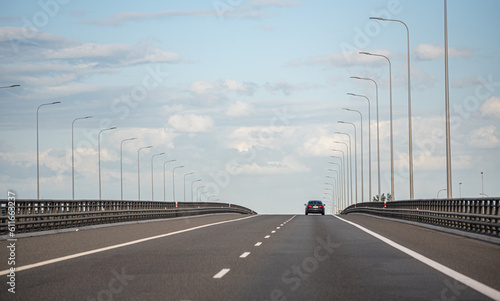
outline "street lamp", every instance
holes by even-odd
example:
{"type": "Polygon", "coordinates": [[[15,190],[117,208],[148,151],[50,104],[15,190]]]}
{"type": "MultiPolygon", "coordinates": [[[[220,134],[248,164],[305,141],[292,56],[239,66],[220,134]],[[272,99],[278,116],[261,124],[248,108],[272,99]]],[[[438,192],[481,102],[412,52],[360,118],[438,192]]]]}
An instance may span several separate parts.
{"type": "Polygon", "coordinates": [[[461,198],[462,197],[461,192],[461,188],[462,182],[459,182],[459,197],[461,198]]]}
{"type": "Polygon", "coordinates": [[[198,186],[196,190],[197,202],[201,202],[201,196],[199,196],[198,191],[200,189],[205,188],[205,186],[200,186],[199,188],[198,186]]]}
{"type": "MultiPolygon", "coordinates": [[[[374,83],[375,85],[375,92],[377,107],[377,153],[378,187],[378,197],[380,201],[380,195],[381,191],[380,186],[380,136],[378,112],[378,87],[377,82],[370,78],[354,76],[351,76],[351,78],[363,80],[368,80],[374,83]]],[[[372,140],[370,130],[371,132],[371,121],[369,121],[370,126],[368,128],[368,136],[370,136],[369,143],[370,158],[371,158],[371,142],[372,140]]],[[[372,198],[372,182],[371,178],[372,160],[370,159],[370,202],[372,198]]],[[[370,105],[368,105],[368,115],[370,115],[370,105]]],[[[368,120],[372,120],[370,116],[368,116],[368,120]]]]}
{"type": "Polygon", "coordinates": [[[123,200],[123,171],[122,173],[123,158],[122,153],[123,143],[126,141],[136,140],[138,138],[129,138],[121,141],[120,150],[120,164],[121,170],[120,168],[121,174],[121,200],[123,200]]]}
{"type": "MultiPolygon", "coordinates": [[[[328,171],[332,171],[336,173],[336,178],[335,178],[337,182],[336,184],[337,186],[337,196],[339,200],[341,199],[342,195],[342,191],[340,177],[340,171],[338,171],[330,168],[326,170],[328,171]]],[[[337,163],[333,162],[329,162],[330,164],[334,164],[340,167],[341,166],[337,163]]],[[[332,178],[334,177],[326,176],[328,178],[332,178]]]]}
{"type": "Polygon", "coordinates": [[[481,195],[484,196],[484,175],[482,171],[481,172],[481,177],[482,187],[482,191],[481,195]]]}
{"type": "MultiPolygon", "coordinates": [[[[343,123],[350,124],[354,126],[354,132],[355,150],[355,154],[354,158],[355,164],[354,170],[355,170],[354,174],[355,176],[355,199],[357,204],[358,200],[358,196],[357,191],[358,193],[357,186],[357,153],[356,132],[356,128],[354,124],[352,123],[342,121],[338,121],[339,123],[343,123]]],[[[334,132],[337,134],[343,134],[348,136],[349,140],[349,144],[351,167],[351,191],[352,189],[352,150],[351,137],[349,134],[341,132],[334,132]]],[[[354,196],[352,193],[351,197],[353,197],[354,196]]],[[[355,202],[351,203],[354,204],[354,203],[355,202]]]]}
{"type": "Polygon", "coordinates": [[[99,166],[99,200],[101,200],[101,171],[100,154],[100,134],[104,131],[112,130],[116,129],[116,127],[112,127],[110,128],[104,129],[100,131],[99,130],[98,137],[98,148],[99,166]]]}
{"type": "Polygon", "coordinates": [[[166,168],[166,164],[171,162],[175,162],[177,160],[173,159],[175,160],[169,160],[164,162],[163,167],[163,178],[164,194],[164,201],[166,201],[166,170],[165,172],[166,168]]]}
{"type": "Polygon", "coordinates": [[[446,147],[447,185],[448,198],[452,198],[452,185],[451,162],[451,145],[450,122],[450,115],[449,92],[449,86],[448,63],[448,45],[447,22],[447,2],[448,1],[444,0],[444,20],[445,58],[445,100],[446,122],[446,147]]]}
{"type": "Polygon", "coordinates": [[[410,187],[410,199],[413,200],[414,198],[413,163],[412,140],[412,128],[411,105],[411,94],[410,71],[410,45],[409,30],[407,25],[403,21],[394,19],[388,19],[377,17],[370,17],[370,19],[385,21],[399,22],[405,26],[407,33],[407,49],[408,55],[407,53],[408,71],[408,116],[409,138],[409,165],[410,187]]]}
{"type": "Polygon", "coordinates": [[[74,189],[74,184],[75,180],[74,175],[74,125],[75,121],[85,119],[92,118],[92,116],[85,116],[87,117],[78,118],[74,119],[72,123],[72,199],[73,201],[75,199],[74,194],[75,196],[74,189]]]}
{"type": "MultiPolygon", "coordinates": [[[[388,62],[389,66],[389,81],[390,103],[390,145],[391,167],[391,198],[394,202],[395,199],[394,184],[394,157],[393,138],[393,134],[392,99],[392,87],[391,62],[389,58],[385,55],[377,54],[366,52],[359,52],[360,54],[374,56],[381,57],[385,58],[388,62]]],[[[377,88],[377,138],[379,138],[378,125],[378,85],[377,88]]],[[[378,172],[379,180],[380,184],[380,153],[379,156],[379,160],[378,164],[379,174],[378,172]]],[[[379,139],[377,145],[379,154],[379,139]]]]}
{"type": "Polygon", "coordinates": [[[199,179],[198,180],[192,181],[191,184],[191,202],[194,202],[193,197],[194,193],[193,188],[193,186],[195,182],[199,182],[203,180],[199,179]]]}
{"type": "MultiPolygon", "coordinates": [[[[331,201],[332,215],[333,213],[334,204],[335,192],[335,185],[333,183],[329,183],[325,182],[326,185],[332,185],[332,188],[326,188],[325,186],[325,190],[329,190],[331,191],[331,201]]],[[[327,199],[329,202],[330,200],[329,198],[324,198],[327,199]]],[[[326,192],[325,194],[327,194],[326,192]]]]}
{"type": "Polygon", "coordinates": [[[38,131],[39,109],[43,106],[58,104],[61,102],[59,101],[56,102],[46,103],[39,106],[38,105],[36,116],[36,121],[37,145],[37,200],[39,200],[39,157],[39,135],[38,131]]]}
{"type": "Polygon", "coordinates": [[[440,190],[439,190],[437,194],[437,198],[439,198],[439,193],[442,191],[446,191],[446,189],[442,189],[440,190]]]}
{"type": "Polygon", "coordinates": [[[342,163],[342,158],[335,156],[330,156],[330,157],[339,159],[340,160],[340,164],[339,164],[335,162],[329,162],[330,164],[334,164],[339,167],[339,171],[332,169],[326,169],[329,171],[333,171],[337,172],[338,185],[339,189],[339,195],[340,199],[345,201],[345,190],[344,186],[345,182],[345,175],[343,174],[341,165],[342,163]],[[341,179],[342,177],[343,181],[341,179]]]}
{"type": "Polygon", "coordinates": [[[152,146],[145,146],[147,147],[143,147],[139,148],[138,153],[138,199],[140,202],[140,151],[143,149],[148,149],[154,147],[152,146]]]}
{"type": "MultiPolygon", "coordinates": [[[[335,171],[337,176],[335,179],[335,177],[327,176],[325,177],[332,179],[334,183],[331,185],[336,185],[337,189],[335,191],[337,196],[337,200],[338,202],[340,201],[340,197],[339,193],[340,189],[339,182],[338,184],[339,175],[338,171],[332,169],[328,169],[331,171],[335,171]]],[[[332,198],[332,207],[335,201],[334,198],[332,198]]],[[[333,208],[332,209],[333,211],[333,208]]]]}
{"type": "Polygon", "coordinates": [[[350,146],[351,145],[350,140],[350,136],[347,134],[345,134],[349,136],[349,145],[348,144],[343,142],[333,141],[333,143],[344,144],[346,147],[346,153],[347,161],[346,165],[348,166],[347,172],[348,171],[347,175],[348,199],[349,197],[349,181],[350,183],[350,199],[352,204],[353,202],[353,198],[352,173],[352,149],[350,146]]]}
{"type": "MultiPolygon", "coordinates": [[[[368,104],[368,116],[369,122],[368,126],[369,136],[369,198],[371,199],[372,195],[371,188],[371,182],[372,184],[371,175],[372,173],[371,168],[372,164],[371,155],[371,104],[369,98],[363,95],[355,94],[351,93],[347,93],[347,95],[358,97],[362,97],[366,99],[368,104]]],[[[358,111],[350,109],[346,109],[344,110],[354,111],[359,113],[361,117],[361,145],[362,153],[363,151],[363,141],[362,134],[363,136],[362,123],[362,114],[358,111]]],[[[362,162],[362,172],[363,170],[363,160],[362,162]]],[[[380,190],[379,188],[379,193],[380,195],[380,190]]],[[[363,157],[363,153],[362,154],[362,159],[363,157]]],[[[379,183],[380,184],[380,180],[379,183]]]]}
{"type": "Polygon", "coordinates": [[[0,87],[0,89],[11,88],[15,87],[19,87],[21,85],[17,84],[13,84],[15,85],[12,85],[0,87]]]}
{"type": "MultiPolygon", "coordinates": [[[[361,129],[360,133],[361,133],[361,163],[361,182],[362,186],[361,191],[361,198],[363,202],[364,200],[364,163],[363,165],[364,158],[363,137],[363,121],[362,114],[360,111],[352,109],[347,108],[343,108],[343,110],[354,112],[356,112],[360,115],[361,129]]],[[[369,162],[370,160],[369,169],[369,178],[370,186],[369,184],[370,189],[369,194],[369,200],[371,197],[371,148],[369,147],[369,162]]],[[[370,140],[369,142],[369,146],[371,145],[370,140]]],[[[369,139],[370,137],[370,130],[369,132],[369,139]]]]}
{"type": "Polygon", "coordinates": [[[183,183],[184,191],[184,197],[183,202],[186,202],[186,177],[187,175],[191,175],[195,173],[194,172],[190,172],[185,174],[184,175],[184,185],[183,183]]]}
{"type": "MultiPolygon", "coordinates": [[[[346,204],[347,206],[349,195],[348,184],[348,180],[346,180],[346,174],[348,174],[348,172],[346,168],[347,162],[346,164],[345,156],[344,152],[342,150],[332,149],[330,150],[335,151],[337,151],[342,153],[342,158],[337,157],[335,157],[340,159],[341,166],[342,164],[341,172],[343,176],[343,189],[344,193],[343,194],[344,200],[344,204],[346,204]]],[[[336,156],[331,156],[334,157],[336,156]]]]}
{"type": "Polygon", "coordinates": [[[174,167],[172,170],[172,175],[173,191],[173,201],[176,205],[177,208],[177,202],[175,200],[175,180],[174,182],[175,178],[175,169],[184,167],[184,165],[182,165],[180,166],[174,167]]]}
{"type": "Polygon", "coordinates": [[[163,151],[162,153],[156,154],[151,157],[151,174],[152,190],[152,194],[151,201],[154,201],[154,184],[153,186],[154,181],[153,162],[154,157],[163,155],[165,154],[163,151]]]}

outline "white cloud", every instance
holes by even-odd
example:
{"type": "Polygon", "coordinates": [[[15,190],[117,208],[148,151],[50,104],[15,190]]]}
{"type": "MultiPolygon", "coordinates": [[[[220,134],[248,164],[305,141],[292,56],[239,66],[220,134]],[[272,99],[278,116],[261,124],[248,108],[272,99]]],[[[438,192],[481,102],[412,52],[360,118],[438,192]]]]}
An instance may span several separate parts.
{"type": "Polygon", "coordinates": [[[183,9],[177,9],[158,11],[149,13],[139,12],[121,12],[112,14],[102,19],[93,19],[84,21],[85,24],[89,24],[101,26],[118,26],[129,22],[138,21],[156,20],[177,17],[188,17],[205,16],[237,18],[255,19],[270,16],[265,10],[272,7],[284,8],[289,7],[294,7],[300,5],[299,2],[288,0],[251,0],[240,4],[240,1],[231,1],[227,2],[223,1],[216,1],[213,3],[214,9],[193,10],[183,9]]]}
{"type": "MultiPolygon", "coordinates": [[[[444,58],[444,49],[443,47],[431,44],[420,44],[415,48],[416,57],[420,60],[432,60],[444,58]]],[[[459,49],[453,48],[449,48],[448,51],[449,57],[456,58],[471,58],[473,53],[472,49],[463,48],[459,49]]]]}
{"type": "Polygon", "coordinates": [[[209,81],[201,80],[197,80],[199,81],[195,81],[190,84],[190,91],[197,94],[204,94],[214,89],[214,87],[209,81]]]}
{"type": "Polygon", "coordinates": [[[184,110],[184,107],[181,105],[173,105],[171,106],[165,105],[161,107],[161,112],[164,114],[169,115],[174,113],[179,112],[184,110]]]}
{"type": "Polygon", "coordinates": [[[16,27],[0,27],[0,51],[2,55],[0,61],[5,65],[1,67],[4,72],[0,76],[0,80],[5,77],[26,87],[53,86],[63,85],[77,81],[82,78],[104,73],[110,73],[115,72],[117,68],[123,68],[142,64],[173,63],[180,61],[181,57],[177,53],[165,51],[155,46],[149,41],[142,42],[135,44],[105,44],[83,43],[48,33],[39,30],[16,27]]]}
{"type": "Polygon", "coordinates": [[[500,146],[500,137],[497,137],[498,133],[498,130],[496,126],[486,126],[480,128],[476,130],[472,130],[469,134],[468,144],[472,147],[479,148],[494,148],[500,146]]]}
{"type": "Polygon", "coordinates": [[[300,148],[300,153],[307,156],[318,156],[316,157],[326,156],[324,157],[331,155],[331,150],[334,146],[333,141],[334,139],[332,135],[327,132],[329,131],[325,128],[318,128],[314,129],[310,129],[310,132],[315,134],[308,135],[306,140],[300,148]]]}
{"type": "Polygon", "coordinates": [[[497,118],[495,119],[500,119],[500,97],[492,97],[488,99],[487,99],[480,108],[480,110],[483,116],[497,118]]]}
{"type": "Polygon", "coordinates": [[[456,79],[452,81],[451,86],[455,88],[466,88],[468,87],[480,85],[482,83],[480,77],[476,76],[472,76],[474,77],[469,77],[460,79],[456,79]]]}
{"type": "Polygon", "coordinates": [[[226,112],[226,115],[232,117],[248,116],[252,114],[254,110],[254,107],[250,104],[240,101],[236,101],[236,102],[230,105],[226,112]]]}
{"type": "Polygon", "coordinates": [[[269,91],[274,92],[281,91],[284,95],[289,96],[292,92],[296,91],[300,91],[309,89],[314,87],[314,86],[307,84],[292,84],[285,80],[278,80],[270,84],[269,82],[265,84],[265,86],[269,91]]]}
{"type": "Polygon", "coordinates": [[[252,175],[261,174],[287,174],[294,173],[309,172],[310,169],[299,162],[294,158],[290,156],[286,156],[280,161],[269,161],[264,164],[266,165],[260,165],[256,163],[242,165],[239,170],[241,174],[254,174],[252,175]]]}
{"type": "Polygon", "coordinates": [[[209,131],[214,127],[214,123],[212,119],[208,116],[203,116],[192,114],[185,115],[175,115],[169,118],[168,123],[171,126],[176,130],[182,132],[194,133],[205,132],[209,131]]]}
{"type": "MultiPolygon", "coordinates": [[[[325,55],[315,56],[310,58],[304,59],[298,59],[290,62],[287,64],[291,66],[314,65],[323,65],[327,67],[345,67],[354,66],[379,65],[384,63],[383,58],[368,55],[360,54],[357,52],[348,51],[344,51],[344,52],[325,55]]],[[[368,52],[375,54],[380,54],[389,57],[391,56],[391,52],[384,50],[371,50],[368,52]]]]}
{"type": "Polygon", "coordinates": [[[198,80],[191,83],[189,89],[191,92],[199,95],[208,94],[212,94],[233,92],[240,95],[253,95],[258,86],[254,83],[244,82],[239,82],[235,80],[231,79],[225,79],[223,80],[212,81],[204,80],[198,80]]]}

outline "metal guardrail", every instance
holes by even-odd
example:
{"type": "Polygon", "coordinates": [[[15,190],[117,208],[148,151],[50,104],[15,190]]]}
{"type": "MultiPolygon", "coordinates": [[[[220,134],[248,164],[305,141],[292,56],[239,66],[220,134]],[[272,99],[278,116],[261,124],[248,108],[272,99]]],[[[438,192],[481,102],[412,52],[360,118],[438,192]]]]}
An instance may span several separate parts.
{"type": "Polygon", "coordinates": [[[473,232],[487,234],[500,237],[500,198],[470,198],[468,199],[441,199],[419,200],[393,201],[385,203],[385,208],[383,202],[373,202],[359,203],[348,207],[344,210],[344,214],[355,213],[363,213],[387,217],[407,220],[431,224],[473,232]]]}
{"type": "Polygon", "coordinates": [[[12,202],[5,200],[0,200],[0,236],[11,232],[20,233],[87,226],[92,225],[166,218],[217,213],[257,214],[253,210],[237,205],[225,203],[216,203],[178,202],[176,208],[176,203],[171,202],[149,201],[83,200],[16,200],[12,202]]]}

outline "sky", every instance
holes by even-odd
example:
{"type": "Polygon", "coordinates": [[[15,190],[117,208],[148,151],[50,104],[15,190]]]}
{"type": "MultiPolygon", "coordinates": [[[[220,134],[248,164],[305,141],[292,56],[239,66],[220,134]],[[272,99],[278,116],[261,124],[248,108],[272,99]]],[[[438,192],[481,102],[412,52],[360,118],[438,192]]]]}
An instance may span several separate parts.
{"type": "MultiPolygon", "coordinates": [[[[138,155],[140,164],[140,200],[173,201],[175,189],[175,201],[191,201],[191,186],[202,195],[199,199],[238,204],[262,213],[278,214],[303,213],[305,203],[312,199],[323,200],[329,210],[338,207],[344,173],[338,169],[348,161],[338,149],[348,155],[347,146],[351,138],[354,202],[370,201],[369,153],[371,148],[371,197],[378,194],[378,155],[380,159],[380,192],[390,193],[390,113],[389,65],[384,58],[358,54],[362,50],[387,56],[391,62],[392,97],[395,180],[395,200],[410,199],[409,156],[407,35],[402,23],[368,19],[373,16],[401,20],[408,25],[410,36],[410,65],[414,193],[415,200],[446,197],[445,108],[444,1],[379,0],[331,1],[308,0],[116,1],[25,0],[3,3],[0,14],[0,88],[18,83],[19,87],[0,89],[0,186],[6,198],[9,191],[15,192],[18,199],[35,199],[37,195],[37,108],[38,114],[40,199],[72,199],[72,123],[73,129],[75,199],[99,199],[99,152],[101,168],[101,199],[121,199],[121,178],[124,200],[138,200],[138,155]],[[351,79],[352,75],[372,79],[378,84],[378,107],[375,85],[367,80],[351,79]],[[350,96],[346,93],[360,94],[368,98],[350,96]],[[377,106],[379,137],[377,141],[377,106]]],[[[496,0],[466,1],[448,1],[449,77],[453,197],[500,197],[500,38],[500,2],[496,0]]]]}

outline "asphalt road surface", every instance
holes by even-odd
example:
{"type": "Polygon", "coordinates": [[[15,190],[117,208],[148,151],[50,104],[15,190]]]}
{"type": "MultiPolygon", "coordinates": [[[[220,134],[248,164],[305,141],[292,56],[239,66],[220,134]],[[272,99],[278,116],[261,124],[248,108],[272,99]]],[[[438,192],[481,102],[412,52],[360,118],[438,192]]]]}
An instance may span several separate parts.
{"type": "Polygon", "coordinates": [[[250,216],[225,214],[107,227],[17,239],[15,253],[15,294],[9,291],[7,272],[10,253],[8,241],[0,241],[0,260],[1,282],[0,300],[483,300],[500,299],[500,245],[484,242],[410,225],[358,215],[337,217],[316,215],[266,215],[250,216]],[[374,234],[368,233],[355,225],[370,229],[374,234]]]}

